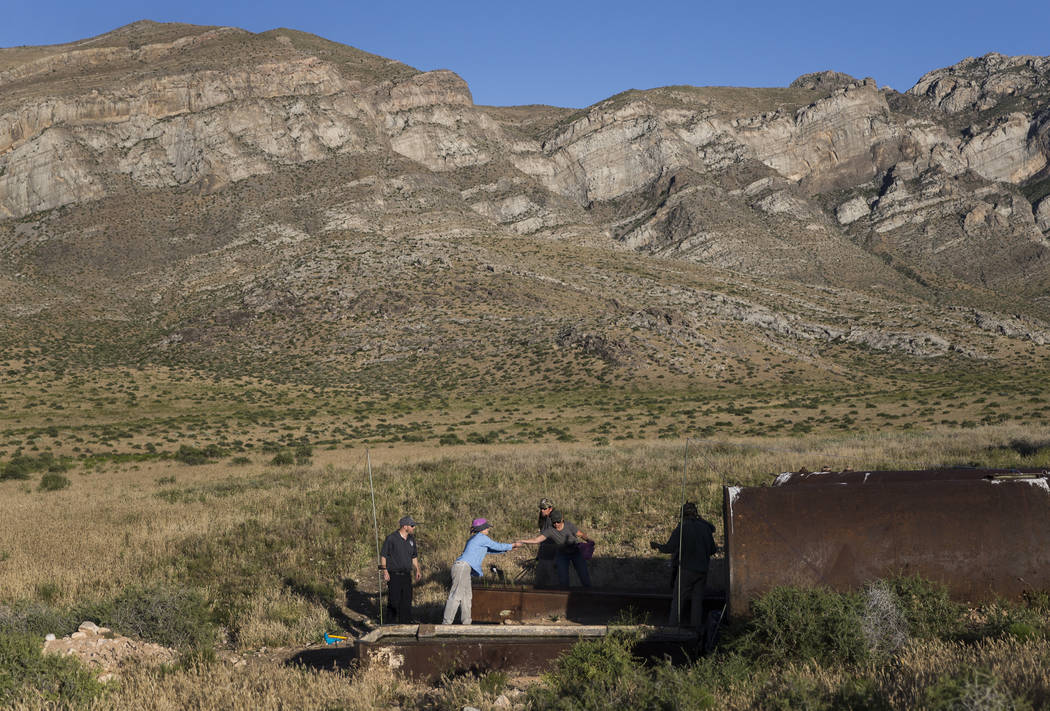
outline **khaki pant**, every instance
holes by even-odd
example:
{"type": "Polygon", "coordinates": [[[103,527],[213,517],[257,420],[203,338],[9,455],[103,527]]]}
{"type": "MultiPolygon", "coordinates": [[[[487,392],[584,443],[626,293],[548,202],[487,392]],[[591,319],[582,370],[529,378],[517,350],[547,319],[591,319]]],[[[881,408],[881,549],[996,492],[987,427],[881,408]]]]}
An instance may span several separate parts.
{"type": "Polygon", "coordinates": [[[457,612],[459,610],[462,624],[469,626],[472,622],[471,618],[472,596],[471,569],[468,563],[461,561],[456,561],[451,567],[452,579],[450,594],[444,610],[443,624],[448,625],[453,624],[457,612]]]}

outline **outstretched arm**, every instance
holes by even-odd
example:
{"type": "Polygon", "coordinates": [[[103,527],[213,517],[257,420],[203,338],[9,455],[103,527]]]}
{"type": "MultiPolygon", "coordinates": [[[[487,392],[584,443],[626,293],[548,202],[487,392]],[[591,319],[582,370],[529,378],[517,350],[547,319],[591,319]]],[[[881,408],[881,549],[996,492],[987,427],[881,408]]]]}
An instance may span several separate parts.
{"type": "Polygon", "coordinates": [[[546,538],[545,534],[541,534],[533,538],[527,539],[521,539],[515,542],[517,544],[538,544],[543,542],[546,538]]]}

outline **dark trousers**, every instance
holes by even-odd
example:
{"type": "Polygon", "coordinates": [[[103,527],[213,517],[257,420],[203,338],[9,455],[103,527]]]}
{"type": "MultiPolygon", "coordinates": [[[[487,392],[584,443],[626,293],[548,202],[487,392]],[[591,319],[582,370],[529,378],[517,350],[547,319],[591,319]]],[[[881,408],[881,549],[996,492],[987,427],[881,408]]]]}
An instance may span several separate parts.
{"type": "Polygon", "coordinates": [[[390,571],[390,580],[388,584],[388,602],[390,610],[391,622],[406,624],[410,623],[412,619],[412,577],[410,572],[396,572],[390,571]]]}
{"type": "Polygon", "coordinates": [[[680,580],[676,579],[673,588],[671,609],[668,622],[672,626],[680,626],[679,605],[680,603],[682,613],[689,612],[689,625],[697,629],[702,625],[703,609],[703,601],[707,572],[697,572],[682,567],[680,580]]]}
{"type": "Polygon", "coordinates": [[[569,587],[570,582],[569,571],[570,562],[574,567],[583,587],[591,587],[591,582],[586,561],[579,549],[572,552],[559,551],[556,555],[555,560],[559,584],[562,587],[569,587]]]}

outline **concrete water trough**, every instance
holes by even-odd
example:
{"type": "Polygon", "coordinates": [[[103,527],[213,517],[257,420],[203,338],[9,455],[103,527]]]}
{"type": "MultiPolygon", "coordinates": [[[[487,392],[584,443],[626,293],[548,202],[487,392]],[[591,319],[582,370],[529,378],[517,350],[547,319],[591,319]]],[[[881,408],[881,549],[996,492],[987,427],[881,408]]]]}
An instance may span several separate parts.
{"type": "MultiPolygon", "coordinates": [[[[561,620],[583,623],[605,623],[620,618],[626,621],[660,623],[667,619],[671,601],[670,591],[664,592],[586,588],[539,588],[523,586],[478,585],[473,590],[472,618],[475,622],[492,623],[514,622],[539,623],[561,620]]],[[[724,595],[710,595],[705,604],[706,609],[720,609],[724,604],[724,595]]]]}
{"type": "Polygon", "coordinates": [[[699,642],[697,633],[692,630],[633,625],[623,626],[589,625],[525,625],[517,626],[495,625],[384,625],[355,642],[357,659],[387,664],[400,673],[420,680],[435,681],[445,675],[476,674],[499,670],[525,674],[536,674],[548,670],[559,656],[579,641],[599,639],[618,630],[639,637],[632,650],[641,658],[654,659],[668,657],[675,661],[683,661],[696,656],[699,642]]]}
{"type": "Polygon", "coordinates": [[[944,584],[953,598],[972,603],[1000,597],[1018,598],[1026,591],[1050,591],[1050,484],[1045,470],[955,468],[921,471],[865,471],[785,473],[769,487],[725,487],[723,506],[727,554],[729,611],[734,615],[746,613],[752,600],[777,586],[824,587],[839,590],[856,590],[873,580],[901,575],[921,577],[944,584]]]}

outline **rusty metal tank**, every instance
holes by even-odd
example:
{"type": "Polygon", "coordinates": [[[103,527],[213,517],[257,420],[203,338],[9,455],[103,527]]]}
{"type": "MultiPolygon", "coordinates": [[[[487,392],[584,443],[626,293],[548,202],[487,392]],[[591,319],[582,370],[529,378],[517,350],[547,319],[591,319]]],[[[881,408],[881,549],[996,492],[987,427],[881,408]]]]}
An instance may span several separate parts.
{"type": "Polygon", "coordinates": [[[858,589],[872,580],[900,575],[916,575],[944,584],[954,599],[972,602],[986,601],[998,597],[1019,598],[1025,590],[1050,590],[1050,486],[1047,471],[1033,470],[957,468],[921,471],[865,471],[784,473],[768,487],[724,487],[724,517],[728,571],[728,600],[730,614],[746,614],[752,600],[777,586],[824,587],[839,590],[858,589]]]}

